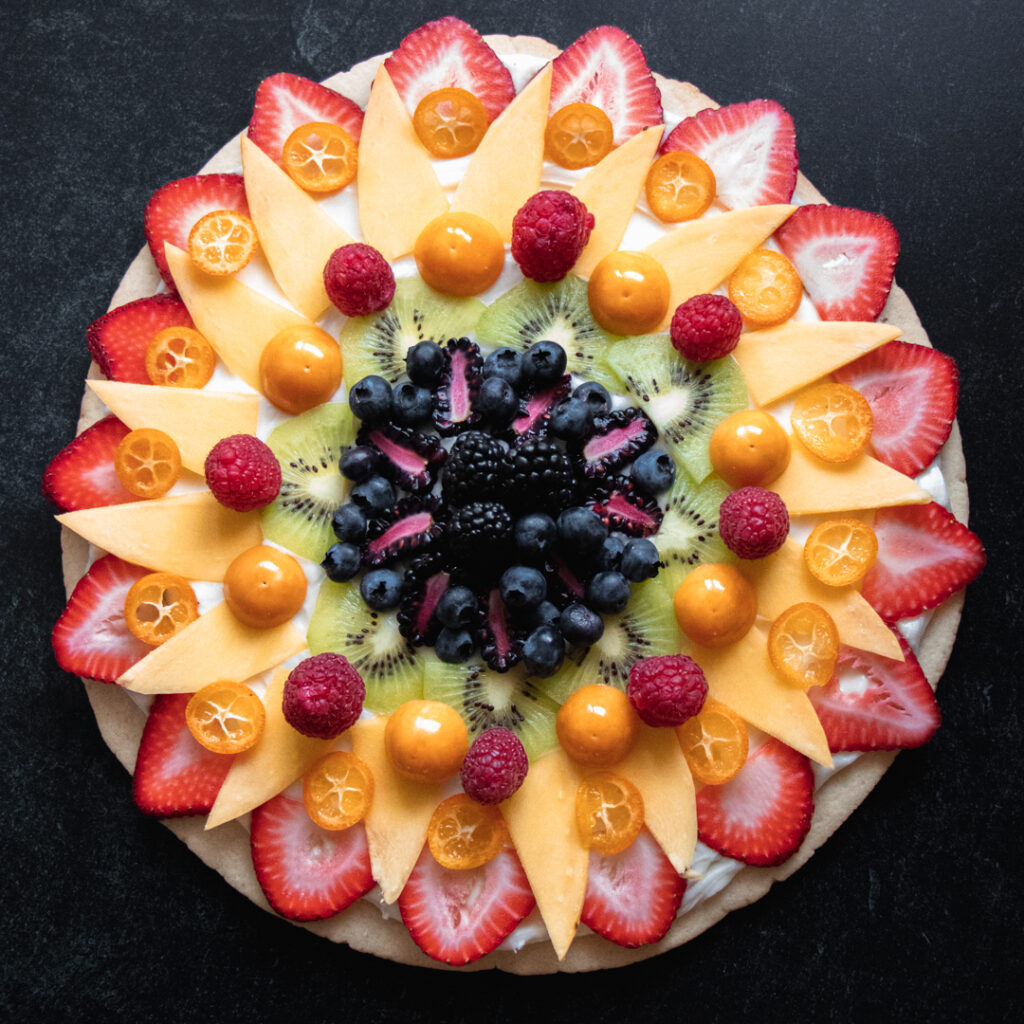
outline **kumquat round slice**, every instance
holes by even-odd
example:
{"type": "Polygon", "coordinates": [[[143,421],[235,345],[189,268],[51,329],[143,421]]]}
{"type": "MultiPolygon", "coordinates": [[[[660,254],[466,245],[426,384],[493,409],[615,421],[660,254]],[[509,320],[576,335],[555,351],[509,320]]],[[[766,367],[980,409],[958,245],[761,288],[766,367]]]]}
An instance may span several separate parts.
{"type": "Polygon", "coordinates": [[[731,708],[708,697],[700,712],[676,728],[677,737],[694,780],[704,785],[721,785],[731,780],[742,768],[747,758],[749,747],[748,731],[745,723],[731,708]]]}
{"type": "Polygon", "coordinates": [[[873,416],[867,400],[856,390],[846,385],[830,382],[813,386],[796,396],[791,414],[791,424],[797,437],[810,452],[825,461],[836,463],[847,462],[864,452],[870,442],[873,426],[873,416]]]}
{"type": "Polygon", "coordinates": [[[203,387],[212,377],[216,363],[215,351],[209,341],[195,329],[184,327],[169,327],[158,332],[150,341],[145,354],[145,367],[147,375],[152,383],[158,385],[198,389],[203,387]]]}
{"type": "Polygon", "coordinates": [[[418,104],[413,117],[414,130],[424,146],[432,156],[443,159],[450,159],[467,155],[476,150],[488,127],[489,122],[486,109],[478,98],[470,92],[461,88],[449,87],[433,91],[425,96],[418,104]]]}
{"type": "Polygon", "coordinates": [[[789,683],[805,690],[828,683],[834,673],[838,654],[839,636],[834,620],[820,605],[804,601],[789,608],[776,618],[770,629],[768,639],[768,652],[771,663],[777,672],[789,683]]]}
{"type": "Polygon", "coordinates": [[[355,179],[358,163],[357,144],[344,128],[329,122],[310,122],[300,126],[290,133],[283,146],[282,160],[285,171],[300,187],[309,192],[323,194],[339,191],[355,179]]]}
{"type": "Polygon", "coordinates": [[[821,522],[813,529],[804,546],[803,553],[805,564],[814,577],[827,585],[837,587],[859,582],[873,565],[877,557],[878,543],[874,530],[868,524],[856,519],[838,519],[821,522]]]}
{"type": "Polygon", "coordinates": [[[153,428],[142,428],[130,431],[121,441],[115,453],[115,471],[124,488],[137,497],[153,499],[160,497],[167,493],[178,479],[181,469],[181,459],[178,446],[168,434],[153,428]]]}
{"type": "Polygon", "coordinates": [[[230,681],[220,681],[209,684],[192,695],[186,707],[186,724],[194,738],[205,748],[216,753],[235,754],[253,747],[263,734],[266,716],[263,702],[255,692],[243,684],[230,681]]]}
{"type": "Polygon", "coordinates": [[[248,265],[256,251],[257,237],[255,226],[248,216],[233,210],[218,210],[207,213],[196,222],[189,235],[188,244],[189,255],[195,265],[205,273],[216,276],[225,276],[236,273],[248,265]]]}
{"type": "Polygon", "coordinates": [[[644,824],[644,805],[640,792],[632,782],[610,771],[598,771],[587,776],[578,784],[575,803],[576,820],[580,837],[585,847],[607,855],[619,853],[632,844],[644,824]]]}
{"type": "Polygon", "coordinates": [[[437,807],[428,825],[427,842],[432,854],[440,866],[451,869],[470,869],[484,865],[497,856],[509,840],[509,833],[500,809],[496,806],[479,804],[463,792],[443,800],[437,807]]]}
{"type": "Polygon", "coordinates": [[[126,596],[124,609],[125,621],[131,633],[144,643],[153,646],[158,646],[178,633],[199,617],[198,602],[192,587],[183,577],[170,573],[158,572],[146,575],[133,584],[126,596]]]}
{"type": "Polygon", "coordinates": [[[655,160],[648,172],[645,185],[646,198],[653,214],[662,222],[675,223],[698,218],[708,209],[716,196],[717,184],[714,173],[708,164],[695,154],[685,151],[673,151],[662,155],[655,160]]]}
{"type": "Polygon", "coordinates": [[[730,300],[736,305],[747,324],[763,328],[779,324],[789,319],[796,313],[802,299],[802,282],[794,265],[781,253],[768,249],[760,249],[745,257],[729,279],[728,290],[730,300]]]}
{"type": "Polygon", "coordinates": [[[303,776],[303,803],[311,819],[325,829],[336,831],[345,829],[364,819],[372,805],[374,793],[374,777],[368,765],[354,754],[346,751],[334,751],[316,762],[303,776]]]}
{"type": "Polygon", "coordinates": [[[577,102],[561,108],[550,118],[545,131],[545,157],[565,169],[579,169],[595,165],[613,149],[613,125],[605,112],[595,105],[577,102]]]}

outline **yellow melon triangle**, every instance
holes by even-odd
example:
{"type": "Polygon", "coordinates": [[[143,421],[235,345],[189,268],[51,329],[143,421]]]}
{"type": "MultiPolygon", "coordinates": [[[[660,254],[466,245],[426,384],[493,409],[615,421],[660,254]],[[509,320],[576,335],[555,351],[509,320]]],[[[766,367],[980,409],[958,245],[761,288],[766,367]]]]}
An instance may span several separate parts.
{"type": "Polygon", "coordinates": [[[236,374],[255,390],[259,390],[259,362],[264,346],[284,327],[309,324],[307,318],[266,297],[232,277],[217,277],[206,274],[195,267],[187,253],[169,243],[165,243],[165,255],[176,286],[197,328],[211,343],[229,370],[236,374]]]}
{"type": "Polygon", "coordinates": [[[255,434],[258,426],[259,400],[257,396],[207,391],[190,388],[138,384],[104,380],[87,380],[87,384],[107,407],[132,429],[155,428],[167,433],[178,445],[183,466],[202,476],[206,457],[212,447],[223,438],[235,434],[255,434]]]}
{"type": "Polygon", "coordinates": [[[589,853],[583,846],[578,833],[575,815],[576,790],[581,777],[580,769],[571,762],[559,746],[532,761],[524,784],[512,797],[501,805],[516,850],[537,901],[537,905],[559,961],[564,958],[574,938],[582,909],[588,873],[589,853]]]}
{"type": "Polygon", "coordinates": [[[513,217],[526,200],[539,190],[543,163],[544,137],[548,116],[552,71],[549,63],[530,81],[488,128],[478,148],[471,156],[466,170],[452,200],[452,210],[476,214],[494,224],[506,244],[511,241],[513,217]]]}
{"type": "Polygon", "coordinates": [[[693,645],[688,652],[701,667],[707,679],[710,696],[730,707],[746,721],[821,764],[831,768],[832,760],[825,734],[812,704],[804,691],[783,681],[777,676],[768,659],[766,634],[756,625],[738,642],[717,650],[693,645]]]}
{"type": "Polygon", "coordinates": [[[864,453],[847,463],[827,463],[810,454],[795,437],[791,437],[791,458],[786,470],[770,486],[781,496],[791,515],[826,513],[925,503],[934,499],[910,478],[864,453]]]}
{"type": "Polygon", "coordinates": [[[742,334],[733,355],[743,371],[752,398],[757,405],[767,405],[898,337],[902,332],[899,328],[883,323],[834,321],[815,323],[790,321],[776,327],[742,334]]]}
{"type": "Polygon", "coordinates": [[[288,671],[282,668],[275,673],[263,699],[266,717],[264,732],[255,746],[236,756],[208,816],[205,828],[212,829],[249,811],[277,795],[303,775],[314,762],[338,746],[338,741],[318,739],[302,735],[285,720],[282,709],[283,690],[288,671]]]}
{"type": "Polygon", "coordinates": [[[334,250],[353,241],[350,235],[332,219],[315,199],[298,185],[258,146],[246,134],[241,139],[242,162],[246,194],[250,213],[257,230],[261,248],[283,293],[300,312],[311,320],[317,320],[330,305],[323,280],[324,266],[334,250]]]}
{"type": "Polygon", "coordinates": [[[611,152],[594,167],[571,189],[571,193],[585,205],[595,218],[595,224],[588,243],[573,269],[576,274],[587,278],[602,258],[618,248],[644,186],[645,181],[665,126],[646,127],[611,152]]]}
{"type": "Polygon", "coordinates": [[[645,824],[661,847],[678,873],[683,874],[691,865],[698,836],[694,782],[673,728],[655,728],[641,725],[637,741],[629,756],[611,769],[636,785],[643,799],[645,824]]]}
{"type": "Polygon", "coordinates": [[[661,263],[669,278],[671,290],[667,313],[659,329],[666,329],[677,306],[694,295],[711,292],[732,273],[745,256],[759,247],[795,210],[796,206],[779,204],[754,207],[705,217],[676,227],[647,247],[645,251],[661,263]]]}
{"type": "Polygon", "coordinates": [[[305,637],[291,622],[268,629],[255,629],[239,622],[224,602],[211,609],[183,630],[152,651],[116,680],[123,687],[136,693],[188,693],[197,691],[207,684],[225,679],[240,682],[279,665],[305,647],[305,637]]]}
{"type": "Polygon", "coordinates": [[[401,777],[392,766],[384,744],[384,735],[388,718],[383,716],[357,722],[350,732],[354,753],[369,765],[375,782],[373,802],[365,820],[373,876],[381,890],[381,897],[385,903],[393,903],[401,893],[424,847],[430,818],[443,796],[442,785],[410,782],[401,777]]]}
{"type": "Polygon", "coordinates": [[[376,74],[365,113],[358,151],[357,194],[360,225],[365,241],[376,248],[390,261],[411,253],[416,240],[424,225],[448,210],[448,201],[432,165],[430,156],[415,133],[411,119],[385,67],[381,65],[376,74]]]}
{"type": "Polygon", "coordinates": [[[56,516],[59,522],[94,545],[125,560],[152,570],[171,572],[196,580],[222,581],[227,567],[239,553],[262,543],[259,512],[239,513],[222,506],[208,490],[176,496],[75,511],[56,516]]]}

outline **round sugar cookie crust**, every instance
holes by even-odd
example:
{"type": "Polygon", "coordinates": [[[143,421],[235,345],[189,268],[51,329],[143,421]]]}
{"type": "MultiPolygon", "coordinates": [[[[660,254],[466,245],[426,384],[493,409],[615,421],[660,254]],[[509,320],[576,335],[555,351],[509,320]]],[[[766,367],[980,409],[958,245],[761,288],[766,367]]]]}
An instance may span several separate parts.
{"type": "MultiPolygon", "coordinates": [[[[761,898],[775,881],[789,877],[802,866],[868,794],[895,759],[895,751],[863,754],[852,764],[835,772],[815,793],[815,811],[809,833],[799,850],[783,864],[772,868],[743,867],[721,891],[676,920],[661,942],[628,950],[592,934],[579,935],[561,963],[547,941],[531,943],[518,952],[499,950],[468,966],[451,968],[430,959],[414,944],[401,920],[383,917],[379,909],[363,898],[330,920],[305,923],[282,921],[367,953],[409,965],[457,971],[496,969],[517,974],[589,971],[635,963],[684,944],[731,912],[761,898]]],[[[162,823],[177,835],[198,857],[255,904],[273,915],[252,868],[248,830],[235,821],[206,833],[203,818],[165,819],[162,823]]],[[[146,717],[127,693],[116,686],[83,680],[102,738],[127,770],[132,773],[146,717]]],[[[965,595],[960,591],[935,610],[924,632],[917,656],[932,686],[936,686],[952,651],[965,595]]],[[[966,524],[969,510],[964,457],[957,423],[938,458],[954,515],[966,524]]],[[[130,265],[112,299],[109,309],[156,293],[162,281],[147,247],[143,248],[130,265]]],[[[666,112],[679,119],[716,104],[692,85],[655,74],[666,112]]],[[[905,340],[930,347],[929,339],[907,295],[895,284],[879,320],[900,326],[905,340]]],[[[365,107],[374,73],[387,54],[372,57],[324,82],[365,107]]],[[[63,577],[68,597],[88,566],[88,544],[64,527],[61,532],[63,577]]],[[[549,59],[561,51],[539,37],[491,35],[483,37],[500,54],[525,54],[549,59]]],[[[222,148],[198,173],[235,170],[239,165],[239,134],[222,148]]],[[[86,387],[76,432],[80,432],[105,414],[102,403],[86,387]]],[[[795,195],[804,202],[827,202],[801,173],[795,195]]],[[[102,377],[94,362],[88,377],[102,377]]]]}

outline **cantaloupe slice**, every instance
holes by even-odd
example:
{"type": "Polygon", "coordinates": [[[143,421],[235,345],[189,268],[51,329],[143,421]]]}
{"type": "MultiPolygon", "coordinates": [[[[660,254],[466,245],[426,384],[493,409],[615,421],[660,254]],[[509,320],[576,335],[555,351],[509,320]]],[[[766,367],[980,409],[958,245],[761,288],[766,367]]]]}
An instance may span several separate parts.
{"type": "Polygon", "coordinates": [[[86,380],[87,384],[107,407],[132,429],[155,428],[167,433],[178,445],[183,466],[202,476],[206,457],[214,445],[223,438],[235,434],[255,434],[258,426],[259,400],[257,396],[168,386],[147,385],[105,380],[86,380]]]}
{"type": "Polygon", "coordinates": [[[117,684],[136,693],[194,693],[209,683],[225,679],[241,682],[269,669],[276,667],[305,647],[305,636],[290,622],[268,629],[255,629],[240,622],[223,602],[212,608],[183,630],[152,651],[117,680],[117,684]]]}
{"type": "Polygon", "coordinates": [[[573,269],[574,273],[587,278],[602,258],[618,248],[644,186],[647,175],[663,133],[663,125],[644,128],[611,152],[594,167],[571,189],[571,193],[585,205],[595,218],[595,224],[588,243],[573,269]]]}
{"type": "Polygon", "coordinates": [[[259,237],[260,246],[283,293],[300,312],[311,320],[317,320],[330,305],[323,280],[323,268],[334,250],[353,241],[352,237],[330,217],[316,200],[298,185],[257,145],[246,134],[241,139],[242,164],[248,206],[259,237]]]}
{"type": "Polygon", "coordinates": [[[508,800],[501,805],[515,848],[537,901],[537,905],[559,960],[563,959],[574,938],[582,909],[588,873],[589,853],[582,845],[575,820],[576,789],[583,774],[559,746],[532,761],[523,786],[508,800]]]}
{"type": "Polygon", "coordinates": [[[360,225],[365,241],[377,249],[390,261],[411,253],[418,236],[425,225],[448,209],[447,198],[432,165],[430,156],[415,133],[411,118],[385,68],[382,64],[376,74],[365,113],[358,151],[357,194],[360,225]]]}
{"type": "Polygon", "coordinates": [[[658,330],[666,329],[677,306],[694,295],[711,292],[732,273],[745,256],[759,247],[797,208],[791,205],[778,204],[761,206],[714,215],[680,225],[649,245],[645,251],[661,263],[669,278],[671,291],[668,311],[658,330]]]}
{"type": "Polygon", "coordinates": [[[897,327],[876,322],[836,321],[816,323],[790,321],[775,327],[742,334],[733,355],[743,371],[751,396],[756,404],[763,406],[771,403],[896,338],[903,332],[897,327]]]}
{"type": "Polygon", "coordinates": [[[381,890],[381,897],[385,903],[393,903],[401,893],[423,849],[431,816],[443,797],[443,786],[436,784],[423,784],[407,781],[393,769],[385,748],[384,737],[388,715],[357,722],[350,732],[354,753],[368,764],[375,781],[373,802],[365,821],[373,876],[381,890]]]}
{"type": "Polygon", "coordinates": [[[468,212],[481,216],[495,226],[506,244],[511,242],[513,217],[524,202],[540,188],[545,134],[548,117],[551,81],[551,65],[547,64],[522,90],[488,128],[476,151],[471,156],[467,168],[452,200],[451,210],[468,212]]]}
{"type": "Polygon", "coordinates": [[[242,552],[262,542],[259,512],[239,513],[220,505],[208,490],[176,496],[75,511],[55,516],[59,522],[94,545],[125,560],[152,570],[171,572],[196,580],[222,581],[228,565],[242,552]]]}
{"type": "Polygon", "coordinates": [[[310,324],[307,318],[268,298],[232,277],[218,277],[204,273],[195,267],[187,253],[169,243],[165,243],[165,255],[176,286],[197,328],[210,342],[227,367],[255,390],[259,391],[259,361],[264,347],[279,331],[289,326],[310,324]]]}

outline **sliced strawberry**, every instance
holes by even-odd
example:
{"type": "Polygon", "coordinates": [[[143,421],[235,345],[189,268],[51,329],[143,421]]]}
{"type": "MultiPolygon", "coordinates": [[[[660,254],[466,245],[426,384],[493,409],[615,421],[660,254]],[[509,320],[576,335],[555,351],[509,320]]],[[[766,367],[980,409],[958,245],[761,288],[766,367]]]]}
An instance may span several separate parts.
{"type": "Polygon", "coordinates": [[[863,580],[862,595],[888,623],[916,615],[939,604],[977,577],[986,563],[985,551],[979,538],[938,503],[878,509],[873,525],[878,541],[878,558],[863,580]]]}
{"type": "Polygon", "coordinates": [[[614,144],[620,145],[645,127],[662,124],[664,119],[660,92],[638,43],[620,28],[605,25],[592,29],[576,40],[552,61],[551,114],[572,102],[586,102],[600,108],[612,122],[614,144]]]}
{"type": "Polygon", "coordinates": [[[910,646],[901,634],[894,630],[906,660],[902,662],[841,646],[835,676],[823,687],[813,687],[807,692],[825,731],[830,750],[834,752],[903,749],[921,746],[933,736],[940,723],[940,712],[934,693],[910,646]],[[843,688],[842,679],[857,672],[867,678],[867,686],[843,688]]]}
{"type": "Polygon", "coordinates": [[[87,327],[87,343],[92,356],[107,378],[123,382],[145,384],[151,383],[145,368],[145,354],[150,341],[161,330],[171,327],[195,327],[183,302],[174,295],[162,294],[139,299],[111,310],[87,327]]]}
{"type": "Polygon", "coordinates": [[[164,253],[164,243],[168,242],[187,251],[189,234],[198,219],[208,212],[221,209],[229,209],[248,215],[249,211],[242,176],[237,174],[206,174],[175,180],[163,186],[154,193],[146,207],[144,217],[144,230],[151,253],[164,280],[173,293],[176,289],[164,253]]]}
{"type": "Polygon", "coordinates": [[[492,122],[515,96],[515,87],[510,73],[492,49],[470,25],[452,15],[425,24],[407,35],[396,50],[386,59],[385,66],[397,90],[410,112],[414,112],[417,105],[428,93],[442,88],[455,87],[469,91],[483,104],[492,122]]]}
{"type": "Polygon", "coordinates": [[[158,817],[172,817],[209,813],[235,755],[218,754],[207,750],[194,739],[186,724],[185,712],[191,693],[157,695],[153,701],[140,744],[134,772],[133,793],[136,804],[143,813],[158,817]]]}
{"type": "Polygon", "coordinates": [[[114,463],[115,453],[120,442],[129,432],[129,427],[111,414],[100,420],[77,436],[57,454],[47,467],[42,478],[42,493],[63,512],[140,500],[125,489],[117,476],[114,463]]]}
{"type": "Polygon", "coordinates": [[[807,833],[813,813],[814,776],[808,758],[775,739],[771,739],[751,753],[742,769],[731,781],[719,786],[704,786],[697,795],[698,832],[700,840],[717,852],[752,865],[769,866],[781,863],[797,850],[807,833]]]}
{"type": "Polygon", "coordinates": [[[427,955],[438,961],[455,965],[470,963],[494,950],[535,906],[535,899],[513,847],[505,847],[499,855],[482,867],[466,870],[454,870],[440,867],[426,846],[397,902],[404,922],[412,938],[427,955]]]}
{"type": "Polygon", "coordinates": [[[282,165],[282,155],[285,142],[291,133],[300,126],[312,122],[327,122],[341,126],[358,144],[363,120],[363,111],[356,103],[337,92],[310,79],[289,73],[278,73],[263,80],[257,89],[253,112],[248,129],[248,135],[277,165],[282,165]]]}
{"type": "Polygon", "coordinates": [[[667,932],[674,920],[686,887],[686,881],[676,872],[668,858],[645,827],[634,842],[624,852],[609,856],[591,853],[581,921],[603,937],[622,946],[635,947],[659,941],[667,932]]]}
{"type": "Polygon", "coordinates": [[[660,152],[692,151],[710,166],[716,177],[716,199],[732,210],[761,205],[790,202],[796,184],[798,164],[794,123],[788,112],[775,100],[757,99],[714,109],[705,109],[679,123],[662,143],[660,152]]]}
{"type": "Polygon", "coordinates": [[[824,205],[800,206],[777,231],[775,237],[786,256],[793,262],[809,295],[822,319],[832,321],[842,320],[873,321],[880,315],[888,297],[900,248],[899,237],[892,223],[884,216],[855,209],[824,205]]]}
{"type": "Polygon", "coordinates": [[[294,920],[309,921],[333,916],[372,889],[374,884],[365,829],[361,824],[339,831],[323,829],[311,820],[302,802],[283,793],[253,810],[251,818],[251,853],[257,877],[269,903],[281,915],[294,920]]]}
{"type": "Polygon", "coordinates": [[[57,661],[64,670],[85,678],[112,683],[151,650],[128,630],[124,615],[125,598],[131,586],[150,570],[123,561],[112,554],[97,560],[77,584],[65,609],[53,629],[52,641],[57,661]]]}
{"type": "Polygon", "coordinates": [[[900,341],[892,341],[833,373],[835,379],[856,389],[869,403],[873,416],[871,447],[876,457],[885,464],[910,476],[916,476],[932,461],[949,436],[957,410],[959,387],[958,369],[952,358],[931,348],[900,341]]]}

